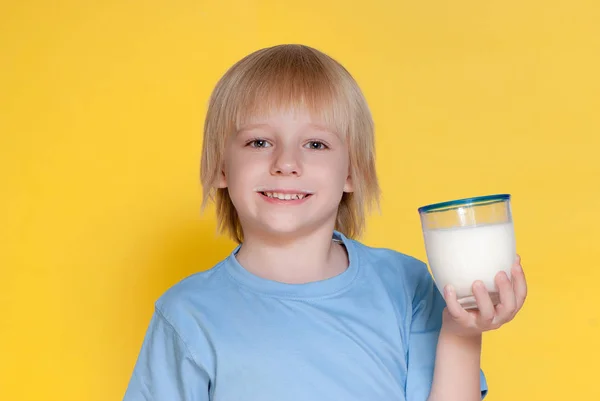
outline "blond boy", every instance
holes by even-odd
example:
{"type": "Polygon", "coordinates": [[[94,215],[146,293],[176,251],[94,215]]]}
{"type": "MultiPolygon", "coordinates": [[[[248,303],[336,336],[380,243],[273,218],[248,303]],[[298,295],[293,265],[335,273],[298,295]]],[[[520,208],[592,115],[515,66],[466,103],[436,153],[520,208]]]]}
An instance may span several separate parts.
{"type": "Polygon", "coordinates": [[[210,269],[191,276],[170,288],[158,301],[124,399],[128,401],[343,401],[364,400],[399,401],[480,400],[488,390],[480,364],[482,333],[510,321],[520,309],[526,296],[526,283],[519,261],[514,264],[512,281],[503,273],[496,278],[502,304],[494,307],[485,288],[477,281],[473,286],[479,310],[466,312],[458,303],[451,287],[440,295],[424,263],[393,250],[369,247],[355,240],[364,229],[366,211],[378,201],[379,191],[374,160],[374,133],[370,110],[356,82],[338,62],[311,47],[296,45],[284,45],[258,50],[239,61],[219,80],[210,100],[204,131],[201,177],[206,200],[214,201],[220,228],[239,243],[228,257],[210,269]]]}

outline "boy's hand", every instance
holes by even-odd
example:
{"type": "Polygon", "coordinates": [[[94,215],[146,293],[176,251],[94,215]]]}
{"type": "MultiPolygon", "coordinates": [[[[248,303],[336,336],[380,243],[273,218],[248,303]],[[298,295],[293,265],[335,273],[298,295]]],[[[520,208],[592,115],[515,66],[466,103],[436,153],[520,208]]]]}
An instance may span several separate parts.
{"type": "Polygon", "coordinates": [[[477,336],[486,331],[493,330],[512,320],[524,304],[527,293],[527,286],[525,278],[520,262],[520,258],[518,255],[511,272],[512,282],[504,272],[500,272],[494,279],[499,292],[500,303],[494,306],[487,290],[482,282],[476,281],[473,285],[473,294],[476,300],[478,309],[466,311],[458,302],[455,292],[450,285],[445,288],[444,295],[447,306],[444,311],[442,330],[447,333],[462,336],[477,336]]]}

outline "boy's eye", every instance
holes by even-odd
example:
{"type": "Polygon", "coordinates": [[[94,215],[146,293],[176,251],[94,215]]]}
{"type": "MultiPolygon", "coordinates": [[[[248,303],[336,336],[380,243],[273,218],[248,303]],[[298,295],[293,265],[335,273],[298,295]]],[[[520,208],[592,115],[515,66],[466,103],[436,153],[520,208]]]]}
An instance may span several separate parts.
{"type": "Polygon", "coordinates": [[[247,144],[250,146],[256,148],[264,148],[270,146],[270,145],[266,140],[260,139],[254,139],[247,144]]]}
{"type": "Polygon", "coordinates": [[[320,150],[327,149],[327,144],[326,146],[323,142],[317,141],[309,141],[306,146],[310,149],[316,150],[320,150]]]}

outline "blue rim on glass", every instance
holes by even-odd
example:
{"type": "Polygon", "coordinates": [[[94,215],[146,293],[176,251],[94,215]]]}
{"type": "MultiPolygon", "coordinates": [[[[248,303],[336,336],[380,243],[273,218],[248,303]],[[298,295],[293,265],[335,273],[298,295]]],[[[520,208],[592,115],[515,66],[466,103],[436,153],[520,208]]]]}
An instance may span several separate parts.
{"type": "Polygon", "coordinates": [[[432,204],[420,207],[418,210],[419,213],[426,213],[434,211],[446,210],[455,209],[453,208],[468,206],[476,204],[478,205],[485,204],[489,204],[509,200],[511,196],[510,194],[496,194],[494,195],[490,195],[468,198],[455,200],[432,204]]]}

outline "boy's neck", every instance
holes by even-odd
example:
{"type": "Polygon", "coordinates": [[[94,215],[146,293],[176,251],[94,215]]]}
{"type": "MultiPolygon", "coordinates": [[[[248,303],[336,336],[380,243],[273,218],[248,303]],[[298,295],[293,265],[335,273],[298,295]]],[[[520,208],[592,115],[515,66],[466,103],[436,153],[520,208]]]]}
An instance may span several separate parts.
{"type": "Polygon", "coordinates": [[[258,276],[267,279],[284,283],[295,284],[305,283],[323,280],[336,276],[346,270],[348,266],[348,257],[343,246],[333,241],[333,229],[324,228],[309,235],[283,239],[279,238],[269,238],[263,235],[245,234],[245,240],[236,256],[237,260],[245,269],[258,276]]]}

